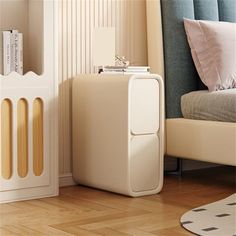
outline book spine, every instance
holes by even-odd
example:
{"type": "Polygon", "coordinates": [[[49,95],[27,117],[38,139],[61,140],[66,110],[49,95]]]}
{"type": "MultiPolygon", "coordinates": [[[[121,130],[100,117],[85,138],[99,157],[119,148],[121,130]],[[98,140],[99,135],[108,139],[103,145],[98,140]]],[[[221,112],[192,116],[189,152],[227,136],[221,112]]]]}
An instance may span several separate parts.
{"type": "Polygon", "coordinates": [[[10,31],[3,31],[3,73],[4,75],[8,75],[11,71],[11,35],[10,31]]]}
{"type": "Polygon", "coordinates": [[[18,64],[17,72],[22,75],[23,75],[23,35],[22,33],[18,33],[18,46],[17,61],[17,66],[18,64]]]}
{"type": "Polygon", "coordinates": [[[12,30],[11,37],[11,71],[16,71],[17,73],[18,67],[17,61],[18,47],[18,31],[16,30],[12,30]]]}

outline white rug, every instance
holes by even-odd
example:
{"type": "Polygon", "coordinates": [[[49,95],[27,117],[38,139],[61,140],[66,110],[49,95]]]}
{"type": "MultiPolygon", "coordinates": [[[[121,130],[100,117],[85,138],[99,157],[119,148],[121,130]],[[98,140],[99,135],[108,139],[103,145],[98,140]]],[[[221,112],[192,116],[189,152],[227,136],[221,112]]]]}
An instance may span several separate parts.
{"type": "Polygon", "coordinates": [[[206,205],[196,208],[184,214],[181,218],[181,224],[185,229],[198,235],[206,236],[236,236],[236,194],[234,194],[222,200],[206,205]]]}

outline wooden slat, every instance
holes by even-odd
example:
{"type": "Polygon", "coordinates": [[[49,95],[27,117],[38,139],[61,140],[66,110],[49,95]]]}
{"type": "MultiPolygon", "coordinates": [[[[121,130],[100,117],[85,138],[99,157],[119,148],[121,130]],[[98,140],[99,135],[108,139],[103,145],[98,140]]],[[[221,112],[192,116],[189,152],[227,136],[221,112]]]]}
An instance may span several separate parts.
{"type": "Polygon", "coordinates": [[[44,149],[43,144],[43,103],[41,99],[39,98],[38,98],[34,100],[33,107],[33,169],[34,173],[36,176],[40,176],[42,174],[43,170],[43,153],[44,149]]]}
{"type": "Polygon", "coordinates": [[[12,175],[12,104],[10,100],[8,99],[4,99],[1,105],[1,158],[0,156],[1,162],[1,173],[2,177],[6,179],[10,179],[12,175]]]}
{"type": "Polygon", "coordinates": [[[28,171],[28,105],[26,100],[21,98],[18,102],[17,107],[17,166],[18,174],[20,177],[24,177],[27,175],[28,171]]]}

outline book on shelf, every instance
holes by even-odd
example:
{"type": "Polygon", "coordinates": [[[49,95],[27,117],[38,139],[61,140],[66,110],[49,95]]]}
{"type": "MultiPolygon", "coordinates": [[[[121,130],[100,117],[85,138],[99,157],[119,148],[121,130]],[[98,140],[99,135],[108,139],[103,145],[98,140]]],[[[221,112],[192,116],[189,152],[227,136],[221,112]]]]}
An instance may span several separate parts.
{"type": "Polygon", "coordinates": [[[11,34],[11,42],[10,40],[11,48],[11,71],[17,71],[18,67],[17,69],[18,61],[17,57],[18,53],[18,31],[16,30],[12,30],[10,36],[11,34]]]}
{"type": "Polygon", "coordinates": [[[8,75],[11,71],[11,32],[9,31],[3,31],[3,73],[4,75],[8,75]]]}
{"type": "Polygon", "coordinates": [[[100,73],[105,74],[150,74],[150,67],[146,66],[127,66],[129,67],[121,66],[104,66],[100,71],[100,73]]]}
{"type": "Polygon", "coordinates": [[[3,43],[2,41],[3,47],[3,74],[7,76],[10,72],[14,71],[22,75],[23,73],[23,34],[18,32],[18,30],[9,30],[7,31],[3,31],[3,43]]]}
{"type": "Polygon", "coordinates": [[[22,75],[23,73],[23,35],[22,33],[18,33],[18,50],[17,59],[18,65],[17,72],[22,75]]]}

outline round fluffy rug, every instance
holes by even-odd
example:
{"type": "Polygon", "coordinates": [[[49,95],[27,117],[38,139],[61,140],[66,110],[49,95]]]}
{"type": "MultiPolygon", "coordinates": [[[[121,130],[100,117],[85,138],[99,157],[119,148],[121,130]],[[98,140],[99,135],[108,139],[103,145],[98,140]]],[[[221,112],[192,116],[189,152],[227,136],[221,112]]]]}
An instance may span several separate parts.
{"type": "Polygon", "coordinates": [[[206,236],[236,236],[236,194],[234,194],[222,200],[206,205],[196,208],[184,214],[181,218],[181,225],[189,231],[198,235],[206,236]]]}

